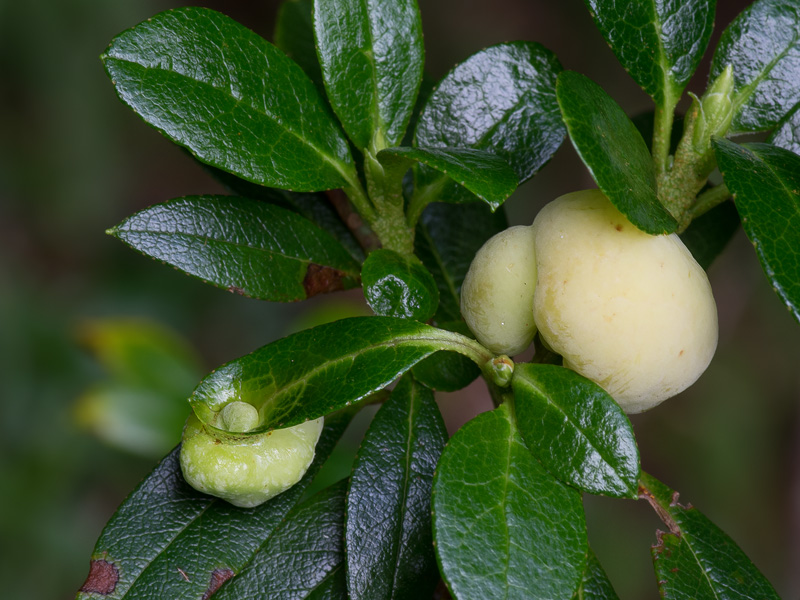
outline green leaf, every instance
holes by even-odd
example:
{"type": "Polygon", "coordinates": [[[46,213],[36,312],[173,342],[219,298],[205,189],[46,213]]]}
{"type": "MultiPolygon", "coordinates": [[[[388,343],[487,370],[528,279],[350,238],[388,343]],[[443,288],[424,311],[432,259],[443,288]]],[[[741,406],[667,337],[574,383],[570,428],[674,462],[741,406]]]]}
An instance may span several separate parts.
{"type": "Polygon", "coordinates": [[[591,493],[627,498],[636,498],[638,490],[639,455],[632,427],[626,415],[609,394],[596,384],[568,369],[554,365],[536,364],[520,364],[515,367],[512,383],[515,399],[515,411],[519,430],[526,444],[547,469],[562,481],[591,493]]]}
{"type": "MultiPolygon", "coordinates": [[[[475,54],[453,69],[440,83],[428,100],[418,121],[415,134],[416,145],[423,148],[470,148],[490,151],[503,158],[514,170],[520,183],[529,179],[548,161],[562,143],[565,133],[554,94],[555,79],[561,68],[556,56],[541,45],[531,42],[512,42],[489,47],[475,54]]],[[[421,168],[417,175],[417,187],[436,189],[440,200],[459,199],[465,194],[457,184],[444,185],[445,177],[433,169],[421,168]]]]}
{"type": "Polygon", "coordinates": [[[591,548],[588,548],[587,562],[580,585],[573,596],[571,600],[620,600],[601,565],[591,548]]]}
{"type": "Polygon", "coordinates": [[[576,72],[566,71],[559,75],[556,87],[558,101],[573,145],[602,191],[611,201],[636,227],[650,234],[670,233],[676,230],[677,222],[659,202],[652,159],[647,146],[635,126],[615,101],[607,95],[603,89],[588,78],[576,72]]]}
{"type": "Polygon", "coordinates": [[[431,596],[439,578],[432,541],[430,503],[434,470],[448,438],[444,423],[431,391],[418,383],[409,375],[405,375],[375,416],[362,442],[355,461],[348,491],[345,531],[349,593],[352,600],[411,599],[431,596]]]}
{"type": "Polygon", "coordinates": [[[471,200],[473,194],[485,202],[495,210],[513,193],[518,184],[517,175],[504,158],[485,150],[466,148],[419,148],[397,147],[381,151],[377,157],[383,162],[402,160],[410,166],[412,161],[426,165],[441,174],[446,176],[472,194],[457,194],[449,198],[454,201],[471,200]]]}
{"type": "Polygon", "coordinates": [[[437,556],[443,577],[454,597],[460,600],[503,598],[510,600],[536,598],[569,598],[580,583],[587,547],[584,513],[579,492],[560,483],[544,469],[525,446],[515,427],[507,406],[503,405],[497,409],[480,415],[461,428],[450,441],[441,457],[434,480],[433,503],[433,522],[437,556]]]}
{"type": "Polygon", "coordinates": [[[370,253],[362,268],[362,277],[364,292],[367,303],[377,315],[405,318],[425,322],[432,318],[438,306],[438,291],[435,280],[428,270],[414,257],[407,257],[388,249],[379,249],[370,253]]]}
{"type": "Polygon", "coordinates": [[[359,280],[359,265],[333,237],[296,213],[260,201],[228,196],[195,196],[176,199],[149,207],[129,217],[109,232],[133,248],[215,286],[250,297],[266,300],[287,302],[305,299],[316,294],[355,287],[359,280]]]}
{"type": "Polygon", "coordinates": [[[460,290],[464,279],[475,254],[488,239],[509,226],[504,212],[500,210],[491,213],[488,206],[476,203],[459,205],[440,203],[434,203],[427,206],[420,219],[415,240],[415,251],[429,271],[433,274],[439,289],[440,305],[436,317],[437,322],[461,321],[460,306],[460,290]]]}
{"type": "Polygon", "coordinates": [[[477,343],[465,337],[406,319],[387,317],[358,317],[342,320],[303,331],[274,342],[215,370],[200,383],[189,400],[197,416],[207,425],[216,426],[220,412],[227,403],[236,400],[250,403],[259,410],[261,422],[251,433],[292,426],[330,413],[352,404],[385,387],[421,360],[439,350],[450,350],[476,356],[477,361],[486,361],[492,356],[477,343]]]}
{"type": "Polygon", "coordinates": [[[277,13],[273,39],[276,47],[283,51],[286,55],[299,65],[308,77],[314,83],[322,98],[326,98],[322,73],[317,54],[312,15],[313,9],[313,0],[284,0],[280,6],[277,13]]]}
{"type": "Polygon", "coordinates": [[[732,599],[766,600],[779,598],[775,590],[732,539],[695,508],[680,504],[678,494],[644,472],[641,479],[643,485],[642,496],[650,502],[670,529],[669,533],[658,532],[658,543],[651,549],[661,597],[677,600],[732,599]]]}
{"type": "Polygon", "coordinates": [[[345,499],[348,480],[342,480],[318,493],[292,510],[266,540],[249,565],[234,579],[221,588],[214,596],[214,600],[239,600],[245,598],[268,598],[272,600],[332,600],[337,599],[346,600],[345,561],[343,544],[345,499]]]}
{"type": "Polygon", "coordinates": [[[769,130],[793,107],[800,101],[800,88],[796,83],[800,75],[800,37],[797,32],[800,28],[800,8],[795,0],[758,0],[745,9],[728,27],[722,34],[713,58],[709,79],[714,80],[729,63],[733,66],[734,82],[734,116],[730,132],[735,133],[769,130]]]}
{"type": "MultiPolygon", "coordinates": [[[[453,352],[439,351],[417,363],[412,369],[412,373],[417,380],[434,390],[450,392],[464,388],[479,376],[481,372],[480,368],[474,362],[462,355],[453,352]]],[[[468,337],[474,337],[464,321],[438,323],[438,326],[449,331],[455,331],[468,337]]]]}
{"type": "Polygon", "coordinates": [[[703,269],[707,270],[716,258],[724,249],[738,230],[741,223],[736,207],[733,202],[724,202],[715,208],[693,220],[690,225],[680,236],[683,242],[703,269]]]}
{"type": "Polygon", "coordinates": [[[792,110],[783,117],[767,140],[767,142],[800,155],[800,102],[792,110]]]}
{"type": "Polygon", "coordinates": [[[659,106],[673,107],[697,67],[706,49],[713,27],[716,0],[691,0],[680,2],[667,2],[663,0],[629,1],[620,3],[614,0],[584,0],[592,15],[598,28],[606,39],[617,58],[638,84],[651,96],[659,106]]]}
{"type": "Polygon", "coordinates": [[[185,147],[201,161],[262,185],[304,191],[338,188],[355,179],[355,169],[346,139],[313,84],[298,65],[261,37],[227,17],[209,9],[190,7],[160,13],[116,37],[101,58],[120,98],[147,122],[173,141],[185,147]]]}
{"type": "Polygon", "coordinates": [[[726,184],[732,193],[746,234],[754,246],[760,262],[775,291],[796,319],[800,322],[800,157],[790,151],[767,144],[754,144],[738,145],[727,140],[718,139],[714,144],[718,163],[726,184]]]}
{"type": "Polygon", "coordinates": [[[225,581],[240,572],[297,502],[333,449],[350,419],[349,413],[329,417],[317,446],[314,462],[298,484],[257,508],[249,509],[236,508],[224,501],[198,492],[185,483],[180,469],[178,449],[169,454],[161,463],[129,496],[106,525],[92,553],[89,576],[77,595],[78,600],[96,600],[98,594],[107,599],[161,600],[165,598],[201,600],[208,597],[225,581]]]}
{"type": "Polygon", "coordinates": [[[314,7],[314,23],[318,52],[328,96],[336,113],[354,144],[361,150],[372,146],[375,150],[400,143],[410,119],[422,77],[424,58],[421,22],[416,0],[344,0],[335,2],[316,0],[314,7]]]}

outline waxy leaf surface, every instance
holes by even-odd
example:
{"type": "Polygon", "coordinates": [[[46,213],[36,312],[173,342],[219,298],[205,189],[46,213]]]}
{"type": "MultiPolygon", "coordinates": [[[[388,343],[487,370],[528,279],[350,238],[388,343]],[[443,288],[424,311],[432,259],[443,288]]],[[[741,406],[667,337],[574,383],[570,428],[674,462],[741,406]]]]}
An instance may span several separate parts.
{"type": "Polygon", "coordinates": [[[299,191],[315,191],[342,187],[356,175],[345,136],[313,84],[299,66],[274,46],[253,32],[220,13],[205,8],[189,7],[163,12],[115,37],[103,56],[103,62],[120,98],[147,122],[173,141],[185,147],[201,161],[259,184],[299,191]]]}
{"type": "Polygon", "coordinates": [[[743,11],[722,34],[711,64],[710,80],[714,80],[729,63],[733,66],[734,84],[733,104],[735,112],[731,128],[733,133],[767,130],[775,126],[782,117],[800,101],[800,88],[797,84],[800,74],[800,5],[794,0],[758,0],[743,11]]]}
{"type": "Polygon", "coordinates": [[[431,596],[439,577],[433,550],[430,511],[432,482],[435,468],[447,440],[447,432],[432,391],[419,384],[408,373],[400,381],[374,418],[361,444],[353,469],[348,493],[345,532],[349,592],[351,600],[411,600],[431,596]]]}
{"type": "Polygon", "coordinates": [[[351,288],[358,284],[360,267],[343,246],[329,234],[294,212],[261,201],[229,196],[196,196],[176,199],[149,207],[131,216],[109,232],[140,252],[177,268],[208,283],[249,297],[274,301],[296,301],[321,293],[351,288]]]}
{"type": "Polygon", "coordinates": [[[620,497],[635,498],[637,494],[639,467],[639,455],[631,425],[626,415],[609,394],[598,385],[570,370],[559,366],[539,364],[519,364],[515,368],[512,384],[518,428],[527,446],[549,471],[564,482],[591,493],[620,497]]]}
{"type": "MultiPolygon", "coordinates": [[[[425,385],[435,390],[449,392],[458,390],[467,386],[481,374],[481,369],[477,364],[465,356],[452,352],[440,351],[421,361],[412,368],[412,372],[415,378],[425,385]]],[[[438,327],[451,331],[455,331],[468,337],[474,337],[464,321],[450,321],[452,322],[436,323],[438,327]]]]}
{"type": "Polygon", "coordinates": [[[362,278],[365,298],[368,304],[377,315],[412,319],[422,322],[428,321],[435,314],[438,304],[438,291],[435,280],[428,270],[419,261],[387,249],[379,249],[370,253],[362,268],[362,278]]]}
{"type": "Polygon", "coordinates": [[[661,106],[673,106],[697,67],[705,51],[713,28],[715,0],[584,0],[598,27],[620,62],[642,88],[661,106]]]}
{"type": "Polygon", "coordinates": [[[800,102],[788,113],[784,116],[770,135],[767,142],[800,155],[800,102]]]}
{"type": "Polygon", "coordinates": [[[613,204],[638,228],[650,234],[670,233],[677,228],[677,222],[660,203],[657,197],[656,182],[652,159],[646,144],[635,126],[615,101],[607,95],[603,89],[588,78],[576,72],[566,71],[559,75],[556,88],[559,103],[573,145],[600,188],[613,204]]]}
{"type": "Polygon", "coordinates": [[[716,140],[715,147],[718,164],[726,184],[733,194],[737,209],[742,219],[743,228],[754,247],[763,268],[775,291],[796,319],[800,322],[800,157],[792,152],[767,144],[754,144],[738,145],[727,140],[716,140]]]}
{"type": "Polygon", "coordinates": [[[143,600],[183,599],[205,600],[223,583],[241,571],[295,505],[333,449],[350,419],[350,415],[340,414],[328,418],[317,447],[314,462],[298,484],[258,507],[250,509],[237,508],[224,501],[194,490],[184,481],[179,464],[179,448],[172,452],[129,496],[106,525],[93,551],[90,574],[77,596],[78,600],[114,599],[143,600]],[[98,596],[101,586],[106,592],[98,596]]]}
{"type": "Polygon", "coordinates": [[[318,52],[328,96],[335,111],[354,144],[361,149],[369,148],[374,136],[378,137],[375,149],[400,143],[412,113],[422,77],[424,58],[421,22],[416,0],[316,0],[314,6],[314,22],[318,52]]]}
{"type": "MultiPolygon", "coordinates": [[[[532,177],[550,158],[562,143],[565,134],[554,92],[555,80],[562,68],[554,54],[540,45],[532,42],[515,42],[496,45],[478,52],[456,67],[441,81],[428,100],[418,121],[415,133],[415,144],[422,148],[470,148],[490,151],[503,158],[512,167],[520,183],[532,177]]],[[[457,184],[443,184],[443,174],[428,168],[421,168],[417,174],[417,183],[420,188],[434,187],[443,201],[457,199],[465,193],[457,184]]]]}
{"type": "Polygon", "coordinates": [[[316,494],[292,510],[266,540],[249,565],[234,579],[225,585],[213,596],[214,600],[237,600],[263,598],[274,600],[346,600],[343,527],[347,481],[343,480],[316,494]]]}
{"type": "Polygon", "coordinates": [[[277,14],[273,39],[276,46],[290,58],[298,64],[317,88],[322,98],[326,98],[322,73],[317,55],[316,48],[312,15],[313,11],[313,0],[284,0],[280,6],[277,14]]]}
{"type": "Polygon", "coordinates": [[[352,404],[385,387],[421,360],[439,350],[459,351],[475,343],[465,337],[409,320],[389,317],[357,317],[338,321],[300,332],[272,343],[215,370],[200,383],[189,400],[200,421],[213,426],[218,423],[219,412],[228,403],[234,400],[248,402],[259,410],[261,425],[252,432],[292,426],[330,413],[352,404]]]}
{"type": "Polygon", "coordinates": [[[618,596],[615,591],[600,563],[593,551],[589,547],[586,565],[580,585],[573,596],[571,600],[619,600],[618,596]]]}
{"type": "MultiPolygon", "coordinates": [[[[466,148],[419,148],[397,147],[381,151],[378,156],[382,162],[402,160],[410,165],[415,162],[421,163],[449,178],[472,194],[458,194],[451,196],[445,195],[439,199],[454,201],[474,200],[473,194],[488,204],[495,210],[511,195],[518,185],[517,175],[504,158],[485,150],[466,148]]],[[[442,186],[450,185],[446,182],[442,181],[442,186]]]]}
{"type": "Polygon", "coordinates": [[[695,508],[680,503],[678,494],[652,477],[643,473],[641,495],[651,503],[663,519],[668,522],[669,532],[659,532],[657,544],[652,547],[652,555],[658,581],[660,595],[664,598],[680,600],[777,600],[779,597],[771,585],[732,539],[695,508]]]}
{"type": "Polygon", "coordinates": [[[504,212],[500,210],[491,213],[488,206],[476,203],[459,205],[442,203],[434,203],[428,205],[423,213],[417,228],[415,243],[415,251],[423,263],[434,276],[439,290],[440,303],[436,318],[438,322],[456,321],[461,320],[460,307],[460,291],[464,278],[475,255],[484,243],[492,236],[508,227],[508,222],[504,212]]]}
{"type": "Polygon", "coordinates": [[[526,447],[515,427],[506,404],[497,409],[479,415],[460,429],[449,442],[441,457],[434,482],[433,503],[434,538],[441,573],[454,597],[461,600],[552,598],[570,598],[580,582],[587,548],[585,523],[580,493],[556,480],[543,468],[526,447]]]}

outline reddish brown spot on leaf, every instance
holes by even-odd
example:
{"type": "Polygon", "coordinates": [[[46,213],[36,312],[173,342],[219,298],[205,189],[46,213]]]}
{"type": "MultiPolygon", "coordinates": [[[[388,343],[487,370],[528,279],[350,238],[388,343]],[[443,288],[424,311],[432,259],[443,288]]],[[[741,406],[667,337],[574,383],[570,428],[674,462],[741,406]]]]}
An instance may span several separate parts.
{"type": "Polygon", "coordinates": [[[103,595],[109,595],[113,593],[119,579],[119,573],[117,567],[112,563],[102,559],[95,559],[90,562],[90,571],[86,580],[79,591],[86,593],[95,593],[103,595]]]}
{"type": "Polygon", "coordinates": [[[208,588],[202,597],[202,600],[208,600],[225,582],[233,577],[234,573],[231,569],[225,568],[218,569],[215,569],[212,573],[208,588]]]}
{"type": "Polygon", "coordinates": [[[231,285],[231,286],[227,287],[229,292],[244,296],[245,295],[245,291],[240,287],[231,285]]]}
{"type": "Polygon", "coordinates": [[[307,297],[311,297],[320,293],[324,293],[338,291],[344,289],[344,284],[343,280],[347,275],[342,271],[329,267],[319,265],[314,263],[310,263],[303,281],[303,286],[307,297]]]}

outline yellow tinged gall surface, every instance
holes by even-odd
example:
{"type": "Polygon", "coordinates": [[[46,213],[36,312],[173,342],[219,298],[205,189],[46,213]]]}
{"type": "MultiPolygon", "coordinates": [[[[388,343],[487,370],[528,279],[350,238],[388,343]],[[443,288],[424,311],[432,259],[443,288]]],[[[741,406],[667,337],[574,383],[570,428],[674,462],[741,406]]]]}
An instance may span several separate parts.
{"type": "Polygon", "coordinates": [[[299,425],[262,434],[244,435],[240,438],[221,440],[207,430],[193,413],[188,419],[184,430],[180,461],[183,474],[188,483],[201,492],[222,498],[237,506],[246,507],[256,506],[285,491],[298,482],[306,472],[314,458],[316,445],[323,427],[324,418],[303,423],[299,425]]]}
{"type": "Polygon", "coordinates": [[[461,311],[468,325],[478,341],[494,353],[512,356],[521,352],[529,346],[536,332],[532,311],[534,288],[536,280],[536,261],[534,253],[533,229],[529,226],[516,226],[499,233],[488,240],[476,255],[464,280],[461,291],[461,311]]]}
{"type": "Polygon", "coordinates": [[[534,317],[542,337],[552,349],[564,357],[564,364],[604,387],[628,413],[642,412],[687,388],[704,372],[715,352],[718,334],[716,306],[706,274],[676,235],[652,236],[638,230],[597,189],[566,194],[546,206],[537,216],[533,226],[538,267],[538,280],[534,301],[534,317]]]}

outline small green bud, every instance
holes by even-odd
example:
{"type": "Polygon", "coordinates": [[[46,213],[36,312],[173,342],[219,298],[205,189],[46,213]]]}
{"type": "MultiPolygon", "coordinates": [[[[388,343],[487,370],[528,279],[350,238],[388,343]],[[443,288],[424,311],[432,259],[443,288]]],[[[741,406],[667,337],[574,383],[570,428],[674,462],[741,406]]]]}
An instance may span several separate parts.
{"type": "Polygon", "coordinates": [[[222,423],[227,431],[232,432],[248,432],[257,426],[259,422],[259,415],[257,409],[249,403],[239,401],[235,401],[228,404],[222,409],[221,414],[222,423]]]}
{"type": "Polygon", "coordinates": [[[695,97],[694,102],[700,104],[693,134],[693,147],[698,154],[702,155],[709,151],[711,138],[715,136],[723,136],[727,133],[734,115],[734,109],[732,100],[734,84],[733,67],[729,64],[706,91],[700,99],[695,97]]]}
{"type": "Polygon", "coordinates": [[[513,374],[515,366],[513,360],[506,355],[500,355],[487,362],[484,366],[484,372],[493,383],[500,387],[506,387],[510,384],[513,374]]]}

